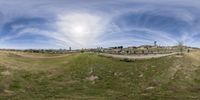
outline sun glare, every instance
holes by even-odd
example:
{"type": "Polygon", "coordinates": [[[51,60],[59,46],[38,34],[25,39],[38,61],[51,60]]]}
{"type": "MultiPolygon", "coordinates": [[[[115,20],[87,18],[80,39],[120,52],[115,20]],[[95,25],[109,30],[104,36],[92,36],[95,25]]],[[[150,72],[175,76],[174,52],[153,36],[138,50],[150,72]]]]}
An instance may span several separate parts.
{"type": "Polygon", "coordinates": [[[72,13],[74,14],[65,15],[61,15],[57,24],[61,33],[68,37],[76,43],[81,46],[84,47],[88,46],[88,44],[95,42],[97,42],[97,39],[98,37],[105,29],[106,24],[100,24],[98,23],[103,22],[101,17],[85,13],[72,13]]]}
{"type": "Polygon", "coordinates": [[[87,25],[83,26],[85,25],[78,25],[76,26],[72,26],[73,28],[72,29],[72,33],[77,37],[82,37],[87,34],[87,25]]]}
{"type": "Polygon", "coordinates": [[[75,26],[73,30],[74,30],[74,33],[79,33],[80,34],[84,32],[84,27],[80,26],[75,26]]]}

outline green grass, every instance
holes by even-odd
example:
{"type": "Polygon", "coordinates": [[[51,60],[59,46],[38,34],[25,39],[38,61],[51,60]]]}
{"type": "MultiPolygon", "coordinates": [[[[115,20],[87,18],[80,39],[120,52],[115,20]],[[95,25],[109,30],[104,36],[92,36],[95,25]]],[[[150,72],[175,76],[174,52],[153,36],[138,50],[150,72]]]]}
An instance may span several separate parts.
{"type": "Polygon", "coordinates": [[[14,56],[7,56],[0,60],[0,73],[8,70],[11,74],[7,76],[0,74],[0,100],[147,100],[165,100],[178,99],[176,100],[200,99],[199,96],[200,90],[199,86],[200,80],[200,70],[199,66],[193,65],[188,61],[187,57],[178,58],[174,56],[146,60],[142,60],[131,62],[127,62],[121,61],[117,59],[108,58],[99,56],[93,53],[85,53],[81,54],[77,54],[56,58],[45,58],[39,59],[14,56]],[[93,76],[99,77],[93,80],[88,80],[93,76]],[[191,66],[195,67],[192,71],[191,66]],[[176,66],[180,66],[180,68],[176,68],[176,66]]]}

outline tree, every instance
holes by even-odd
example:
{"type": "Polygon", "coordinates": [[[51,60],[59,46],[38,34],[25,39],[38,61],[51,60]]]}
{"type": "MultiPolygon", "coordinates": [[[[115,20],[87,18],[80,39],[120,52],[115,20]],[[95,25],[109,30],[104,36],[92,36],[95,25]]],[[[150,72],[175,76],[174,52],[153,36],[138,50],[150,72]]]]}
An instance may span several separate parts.
{"type": "Polygon", "coordinates": [[[183,42],[179,41],[178,44],[178,49],[181,54],[183,54],[184,47],[183,42]]]}

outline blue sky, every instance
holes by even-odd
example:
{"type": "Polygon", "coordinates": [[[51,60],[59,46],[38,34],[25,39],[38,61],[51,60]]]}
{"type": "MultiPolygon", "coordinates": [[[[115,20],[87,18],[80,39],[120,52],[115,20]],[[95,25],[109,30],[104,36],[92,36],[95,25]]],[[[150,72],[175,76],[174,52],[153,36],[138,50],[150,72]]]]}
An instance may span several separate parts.
{"type": "Polygon", "coordinates": [[[24,49],[37,48],[35,49],[44,48],[67,48],[72,47],[73,49],[82,48],[106,47],[122,45],[125,46],[136,46],[146,44],[153,44],[154,41],[157,41],[159,45],[176,45],[180,41],[189,46],[200,47],[200,0],[16,0],[0,0],[0,48],[9,48],[24,49]]]}

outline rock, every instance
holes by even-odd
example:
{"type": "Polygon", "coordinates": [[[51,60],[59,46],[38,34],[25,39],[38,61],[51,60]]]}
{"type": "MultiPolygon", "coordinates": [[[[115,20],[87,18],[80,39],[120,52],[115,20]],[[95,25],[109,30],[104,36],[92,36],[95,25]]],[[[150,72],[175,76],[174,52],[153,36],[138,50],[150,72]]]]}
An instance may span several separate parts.
{"type": "Polygon", "coordinates": [[[0,73],[2,74],[0,75],[7,76],[11,75],[11,72],[9,71],[5,71],[0,73]]]}
{"type": "Polygon", "coordinates": [[[157,66],[151,66],[153,68],[157,66]]]}
{"type": "Polygon", "coordinates": [[[142,74],[138,76],[141,77],[139,78],[143,77],[143,74],[142,74]]]}
{"type": "Polygon", "coordinates": [[[8,96],[14,95],[16,93],[14,91],[8,90],[4,90],[4,94],[8,96]]]}
{"type": "Polygon", "coordinates": [[[155,88],[156,87],[147,87],[146,90],[151,90],[155,88]]]}
{"type": "Polygon", "coordinates": [[[99,79],[99,77],[94,75],[90,75],[92,76],[85,78],[90,81],[94,81],[98,79],[99,79]]]}
{"type": "Polygon", "coordinates": [[[117,76],[119,74],[116,72],[115,71],[114,76],[117,76]]]}

